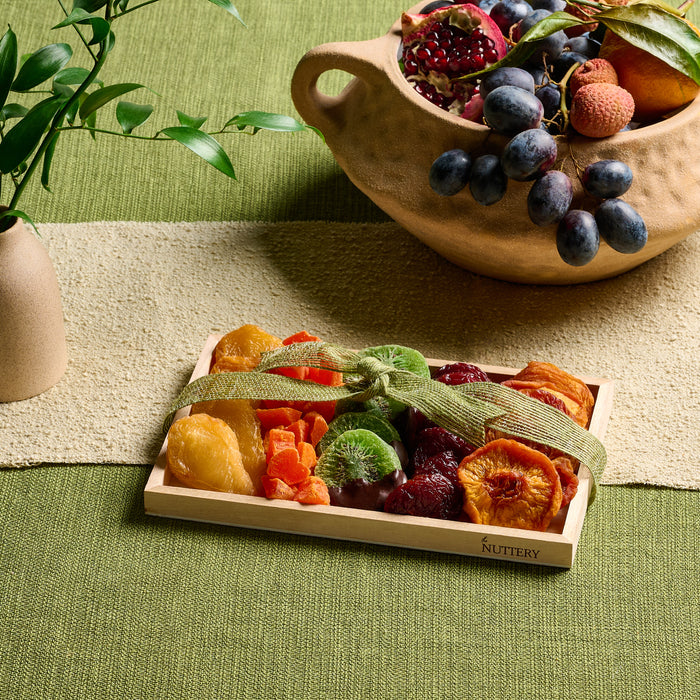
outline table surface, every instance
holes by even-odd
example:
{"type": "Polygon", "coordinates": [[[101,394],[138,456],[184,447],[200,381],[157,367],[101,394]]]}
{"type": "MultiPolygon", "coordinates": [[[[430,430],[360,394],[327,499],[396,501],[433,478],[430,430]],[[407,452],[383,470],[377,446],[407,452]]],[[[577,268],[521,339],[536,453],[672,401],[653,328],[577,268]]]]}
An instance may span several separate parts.
{"type": "MultiPolygon", "coordinates": [[[[0,698],[451,698],[692,698],[700,687],[699,492],[637,486],[604,486],[586,520],[574,568],[567,570],[145,517],[142,494],[151,465],[61,465],[0,472],[0,698]]],[[[176,144],[156,144],[71,133],[59,143],[51,195],[34,186],[24,200],[37,222],[252,220],[385,221],[387,217],[350,184],[320,140],[311,134],[261,134],[226,137],[238,179],[231,182],[176,144]]],[[[122,20],[113,57],[104,73],[106,82],[141,82],[160,94],[147,96],[163,113],[153,124],[173,123],[175,108],[218,124],[239,111],[259,109],[295,115],[288,88],[295,64],[310,47],[329,41],[369,39],[384,33],[405,6],[395,0],[380,3],[352,0],[339,12],[337,2],[290,3],[279,0],[238,0],[247,29],[206,0],[160,1],[122,20]]],[[[49,30],[62,17],[59,3],[3,1],[2,18],[17,33],[22,54],[48,42],[71,39],[70,30],[49,30]]]]}

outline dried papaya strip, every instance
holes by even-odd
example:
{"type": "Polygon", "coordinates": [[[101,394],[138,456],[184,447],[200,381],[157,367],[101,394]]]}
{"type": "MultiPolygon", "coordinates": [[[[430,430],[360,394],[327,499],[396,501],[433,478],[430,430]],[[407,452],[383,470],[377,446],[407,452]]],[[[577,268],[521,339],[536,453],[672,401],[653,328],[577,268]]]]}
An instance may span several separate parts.
{"type": "Polygon", "coordinates": [[[463,459],[458,470],[459,481],[464,490],[464,510],[473,523],[544,531],[560,508],[562,500],[562,487],[556,468],[550,459],[543,454],[514,440],[498,439],[485,445],[463,459]]]}

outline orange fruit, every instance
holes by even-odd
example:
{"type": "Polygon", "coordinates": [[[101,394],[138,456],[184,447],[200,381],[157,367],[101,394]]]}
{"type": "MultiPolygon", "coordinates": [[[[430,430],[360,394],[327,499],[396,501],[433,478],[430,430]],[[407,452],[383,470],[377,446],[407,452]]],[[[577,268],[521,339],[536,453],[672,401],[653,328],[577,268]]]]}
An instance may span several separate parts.
{"type": "Polygon", "coordinates": [[[658,58],[643,50],[633,46],[612,32],[607,31],[599,52],[599,58],[607,59],[614,67],[618,75],[619,85],[632,95],[635,104],[634,121],[651,122],[656,121],[693,100],[700,90],[700,86],[693,80],[658,58]]]}

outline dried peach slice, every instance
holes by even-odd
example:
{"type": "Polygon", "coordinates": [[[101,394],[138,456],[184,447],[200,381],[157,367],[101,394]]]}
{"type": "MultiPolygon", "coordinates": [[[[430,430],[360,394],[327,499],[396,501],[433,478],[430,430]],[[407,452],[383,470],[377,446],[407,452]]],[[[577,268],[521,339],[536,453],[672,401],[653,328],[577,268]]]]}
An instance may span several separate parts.
{"type": "Polygon", "coordinates": [[[562,502],[560,507],[563,508],[569,504],[577,492],[579,480],[574,471],[574,465],[576,462],[565,456],[560,456],[552,459],[554,465],[559,476],[562,488],[562,502]]]}
{"type": "Polygon", "coordinates": [[[248,495],[253,495],[254,489],[253,482],[244,467],[236,435],[226,422],[203,413],[184,417],[176,422],[169,429],[166,453],[166,463],[173,475],[185,485],[194,488],[248,495]]]}
{"type": "Polygon", "coordinates": [[[272,335],[255,325],[247,324],[228,333],[221,338],[214,349],[213,358],[215,364],[222,358],[228,356],[253,358],[259,360],[261,352],[267,351],[282,346],[282,340],[272,335]]]}
{"type": "Polygon", "coordinates": [[[594,403],[594,398],[588,386],[581,380],[562,370],[553,364],[542,362],[529,362],[527,366],[511,379],[502,383],[517,390],[544,388],[562,400],[576,422],[583,427],[588,426],[594,403]]]}
{"type": "Polygon", "coordinates": [[[266,472],[266,459],[262,436],[261,424],[254,403],[246,400],[215,400],[217,401],[201,402],[193,405],[191,414],[205,413],[226,422],[236,435],[243,466],[250,476],[254,486],[256,495],[262,495],[263,491],[261,476],[266,472]]]}
{"type": "Polygon", "coordinates": [[[507,439],[499,439],[488,443],[463,459],[458,470],[459,481],[464,490],[464,510],[473,523],[544,531],[560,508],[562,499],[561,483],[555,467],[550,459],[543,454],[516,441],[507,439]]]}

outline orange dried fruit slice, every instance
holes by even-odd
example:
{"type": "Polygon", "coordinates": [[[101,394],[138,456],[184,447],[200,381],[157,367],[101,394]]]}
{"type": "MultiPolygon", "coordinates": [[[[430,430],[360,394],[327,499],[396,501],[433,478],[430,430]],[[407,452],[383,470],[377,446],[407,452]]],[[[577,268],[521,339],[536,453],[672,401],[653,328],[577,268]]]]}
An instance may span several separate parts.
{"type": "Polygon", "coordinates": [[[203,413],[184,417],[176,422],[169,429],[166,453],[166,463],[171,472],[179,481],[187,486],[194,488],[248,495],[253,495],[254,489],[253,482],[244,467],[236,435],[226,422],[203,413]]]}
{"type": "Polygon", "coordinates": [[[518,390],[539,388],[548,390],[555,396],[561,399],[575,421],[584,428],[588,425],[594,404],[594,398],[586,383],[552,364],[544,362],[529,362],[527,366],[511,379],[502,383],[507,386],[518,390]]]}
{"type": "Polygon", "coordinates": [[[261,353],[282,346],[282,340],[268,333],[256,325],[246,324],[228,333],[221,338],[215,347],[213,354],[214,365],[222,358],[227,356],[253,358],[259,361],[261,353]]]}
{"type": "Polygon", "coordinates": [[[212,366],[210,372],[212,374],[227,372],[245,372],[254,370],[259,363],[259,358],[226,355],[219,358],[212,366]]]}
{"type": "Polygon", "coordinates": [[[256,412],[255,403],[245,400],[215,400],[217,401],[201,402],[193,405],[191,414],[204,413],[224,421],[235,433],[244,468],[248,473],[253,483],[256,495],[261,495],[263,490],[261,479],[266,470],[266,457],[260,421],[256,412]]]}
{"type": "Polygon", "coordinates": [[[499,439],[488,443],[463,459],[459,466],[458,479],[464,490],[464,510],[473,523],[544,531],[560,508],[562,499],[562,488],[556,468],[550,459],[543,454],[516,441],[507,439],[499,439]]]}
{"type": "Polygon", "coordinates": [[[563,508],[568,505],[577,493],[579,480],[574,470],[577,462],[565,456],[559,456],[552,460],[559,476],[562,489],[562,502],[560,507],[563,508]]]}

